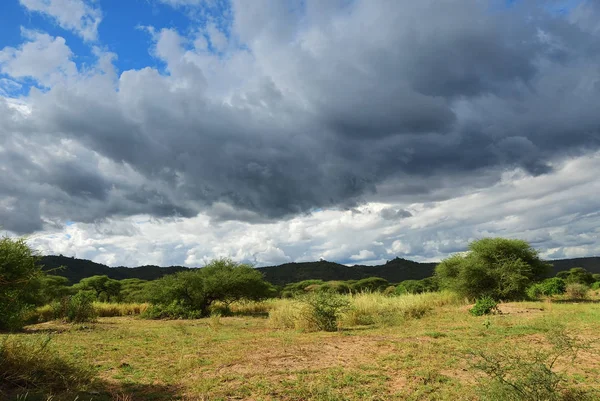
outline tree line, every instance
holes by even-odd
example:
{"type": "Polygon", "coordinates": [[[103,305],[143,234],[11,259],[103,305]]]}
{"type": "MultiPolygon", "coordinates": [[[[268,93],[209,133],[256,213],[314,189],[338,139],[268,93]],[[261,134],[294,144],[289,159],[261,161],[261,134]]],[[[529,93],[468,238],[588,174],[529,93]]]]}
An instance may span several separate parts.
{"type": "Polygon", "coordinates": [[[218,259],[201,268],[184,270],[154,280],[130,279],[117,280],[104,275],[89,276],[72,285],[65,277],[55,275],[40,266],[38,257],[22,239],[1,238],[0,243],[0,330],[15,330],[27,322],[28,313],[40,305],[53,304],[59,314],[77,320],[95,302],[148,302],[152,305],[146,312],[146,318],[195,318],[209,315],[212,307],[218,302],[226,311],[229,304],[242,300],[259,300],[275,297],[295,297],[310,293],[328,293],[347,294],[363,292],[382,292],[389,296],[449,290],[473,300],[483,297],[506,301],[528,299],[565,293],[569,286],[584,291],[588,288],[600,289],[600,274],[593,274],[582,268],[575,268],[560,272],[554,277],[548,278],[551,266],[540,259],[537,251],[524,241],[500,238],[487,238],[472,242],[467,252],[454,255],[444,260],[435,267],[434,275],[420,280],[405,280],[394,284],[381,277],[369,277],[356,280],[305,280],[278,287],[266,281],[262,272],[248,264],[238,263],[228,259],[218,259]]]}

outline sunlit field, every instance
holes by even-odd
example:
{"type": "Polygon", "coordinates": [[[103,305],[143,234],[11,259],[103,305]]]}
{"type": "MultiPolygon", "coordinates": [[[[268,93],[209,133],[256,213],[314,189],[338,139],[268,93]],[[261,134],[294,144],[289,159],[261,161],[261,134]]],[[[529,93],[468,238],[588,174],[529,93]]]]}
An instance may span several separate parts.
{"type": "Polygon", "coordinates": [[[480,365],[484,357],[492,361],[526,364],[540,362],[539,352],[557,359],[551,369],[562,376],[557,388],[565,398],[572,394],[575,399],[597,399],[593,393],[600,390],[600,346],[597,340],[600,327],[600,304],[594,302],[530,302],[500,304],[501,314],[479,317],[471,316],[464,301],[447,292],[389,297],[377,293],[348,296],[350,305],[340,318],[337,332],[312,331],[309,322],[303,321],[300,304],[293,300],[272,300],[256,303],[238,303],[231,305],[232,317],[213,316],[195,320],[143,320],[128,313],[133,307],[122,306],[120,316],[112,317],[105,311],[94,323],[68,324],[53,321],[26,326],[24,332],[1,337],[5,368],[21,342],[38,344],[41,356],[31,362],[49,368],[67,362],[73,370],[56,369],[81,378],[61,388],[50,383],[46,389],[29,389],[19,394],[5,394],[8,399],[33,400],[238,400],[458,400],[492,399],[495,383],[480,365]],[[554,343],[568,337],[574,352],[565,352],[554,343]],[[43,353],[54,350],[63,361],[45,361],[43,353]],[[558,338],[557,329],[567,336],[558,338]]]}

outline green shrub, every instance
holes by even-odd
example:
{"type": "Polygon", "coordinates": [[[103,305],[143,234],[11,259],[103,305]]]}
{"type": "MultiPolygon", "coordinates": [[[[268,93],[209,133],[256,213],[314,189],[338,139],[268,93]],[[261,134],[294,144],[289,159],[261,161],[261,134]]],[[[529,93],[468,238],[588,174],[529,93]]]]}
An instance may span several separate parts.
{"type": "Polygon", "coordinates": [[[38,391],[52,393],[67,391],[80,388],[91,382],[94,372],[89,368],[69,359],[60,356],[52,346],[50,337],[41,337],[30,335],[23,338],[8,336],[0,340],[0,399],[6,399],[3,394],[14,393],[18,391],[25,393],[32,391],[38,391]]]}
{"type": "Polygon", "coordinates": [[[530,299],[537,299],[543,296],[547,296],[560,295],[565,293],[567,284],[563,279],[556,277],[547,279],[540,283],[537,283],[533,285],[527,290],[527,294],[530,299]]]}
{"type": "Polygon", "coordinates": [[[482,297],[477,300],[473,308],[468,311],[475,316],[480,316],[499,313],[498,304],[493,298],[489,297],[482,297]]]}
{"type": "Polygon", "coordinates": [[[175,301],[167,305],[160,304],[150,305],[141,315],[142,318],[151,319],[197,319],[203,316],[202,311],[193,310],[186,306],[175,301]]]}
{"type": "Polygon", "coordinates": [[[63,319],[68,322],[73,323],[91,322],[95,320],[98,315],[96,310],[93,305],[95,298],[93,293],[86,291],[81,291],[71,297],[65,297],[61,300],[52,304],[53,314],[56,319],[63,319]]]}
{"type": "Polygon", "coordinates": [[[578,351],[582,346],[576,339],[568,334],[563,326],[554,322],[546,333],[546,339],[550,344],[552,348],[521,348],[507,347],[501,351],[491,352],[480,350],[470,352],[474,359],[473,367],[485,373],[487,377],[483,379],[480,388],[483,400],[512,400],[516,401],[527,400],[538,401],[545,400],[552,401],[589,400],[596,399],[584,390],[570,387],[565,377],[556,371],[555,366],[559,363],[573,365],[578,351]]]}
{"type": "Polygon", "coordinates": [[[575,300],[582,300],[587,298],[589,287],[583,284],[577,283],[573,283],[567,285],[565,294],[568,299],[575,300]]]}
{"type": "Polygon", "coordinates": [[[389,282],[383,278],[377,277],[370,277],[363,279],[359,280],[352,284],[350,286],[351,291],[355,293],[360,292],[374,292],[383,290],[389,286],[389,282]]]}
{"type": "Polygon", "coordinates": [[[303,296],[302,301],[307,307],[303,309],[303,313],[306,320],[314,324],[317,330],[328,331],[335,331],[338,327],[338,320],[341,315],[348,307],[350,303],[347,297],[331,292],[324,292],[320,291],[303,296]]]}
{"type": "Polygon", "coordinates": [[[38,297],[42,278],[44,274],[38,264],[38,258],[26,243],[24,239],[13,239],[6,237],[0,239],[0,330],[19,330],[24,324],[27,313],[38,303],[38,297]]]}

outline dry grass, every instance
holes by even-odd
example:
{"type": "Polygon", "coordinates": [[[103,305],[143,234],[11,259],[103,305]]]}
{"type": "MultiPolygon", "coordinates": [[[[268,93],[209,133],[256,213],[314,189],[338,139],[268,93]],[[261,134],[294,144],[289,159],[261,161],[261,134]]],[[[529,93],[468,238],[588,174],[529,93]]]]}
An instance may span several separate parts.
{"type": "Polygon", "coordinates": [[[139,315],[145,311],[149,307],[149,303],[111,303],[95,302],[93,305],[95,310],[97,311],[99,317],[107,317],[130,316],[139,315]]]}
{"type": "MultiPolygon", "coordinates": [[[[543,334],[558,321],[583,340],[595,340],[600,326],[600,303],[518,303],[502,304],[507,313],[486,317],[472,317],[460,300],[440,295],[425,294],[417,297],[385,299],[356,295],[353,302],[365,312],[380,313],[391,308],[398,311],[420,310],[415,305],[428,301],[432,307],[420,319],[403,318],[400,325],[376,324],[365,326],[346,326],[341,332],[327,333],[322,332],[302,333],[295,329],[274,329],[270,327],[277,315],[282,319],[293,315],[284,308],[295,308],[293,301],[276,300],[269,319],[250,317],[216,317],[186,321],[152,321],[123,317],[100,318],[94,327],[84,329],[52,322],[32,326],[16,337],[28,337],[40,332],[56,331],[52,341],[64,358],[74,358],[96,367],[98,379],[126,399],[137,400],[298,400],[479,400],[482,374],[470,368],[469,351],[478,350],[501,353],[507,347],[516,351],[550,347],[543,334]]],[[[591,348],[580,353],[575,362],[559,367],[568,376],[568,385],[583,389],[600,389],[597,379],[600,375],[599,343],[591,341],[591,348]]],[[[111,398],[88,395],[79,399],[98,401],[111,398]]]]}
{"type": "MultiPolygon", "coordinates": [[[[408,294],[396,297],[387,296],[380,293],[361,293],[346,296],[350,303],[350,307],[341,314],[340,321],[340,328],[346,328],[369,325],[388,326],[400,325],[407,319],[419,318],[439,307],[447,305],[462,305],[466,302],[450,292],[440,292],[438,293],[408,294]]],[[[303,331],[313,331],[312,323],[306,317],[306,307],[301,301],[293,299],[281,299],[274,303],[269,313],[269,326],[275,328],[292,328],[303,331]]]]}

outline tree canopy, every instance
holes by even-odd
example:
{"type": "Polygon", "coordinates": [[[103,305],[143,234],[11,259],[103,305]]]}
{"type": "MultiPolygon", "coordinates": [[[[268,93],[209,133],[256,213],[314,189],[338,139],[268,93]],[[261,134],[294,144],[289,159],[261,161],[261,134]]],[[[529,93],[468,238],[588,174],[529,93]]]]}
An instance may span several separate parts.
{"type": "Polygon", "coordinates": [[[226,304],[242,299],[253,300],[263,299],[274,294],[274,289],[271,284],[265,281],[261,273],[249,265],[236,263],[229,259],[218,259],[199,269],[181,272],[174,275],[167,276],[147,284],[148,299],[152,302],[159,305],[170,305],[175,303],[184,307],[189,310],[197,311],[204,315],[209,314],[209,308],[216,301],[220,301],[226,304]]]}
{"type": "Polygon", "coordinates": [[[5,237],[0,239],[0,330],[11,330],[20,328],[23,323],[24,313],[30,308],[36,304],[42,278],[44,274],[37,262],[39,258],[26,243],[24,239],[13,239],[5,237]]]}
{"type": "Polygon", "coordinates": [[[521,240],[498,238],[486,238],[469,243],[469,251],[464,254],[457,254],[442,261],[436,268],[435,273],[441,287],[450,289],[468,298],[473,299],[485,296],[490,296],[498,300],[511,300],[524,298],[528,287],[534,282],[545,277],[551,266],[540,259],[536,250],[531,247],[527,242],[521,240]]]}

